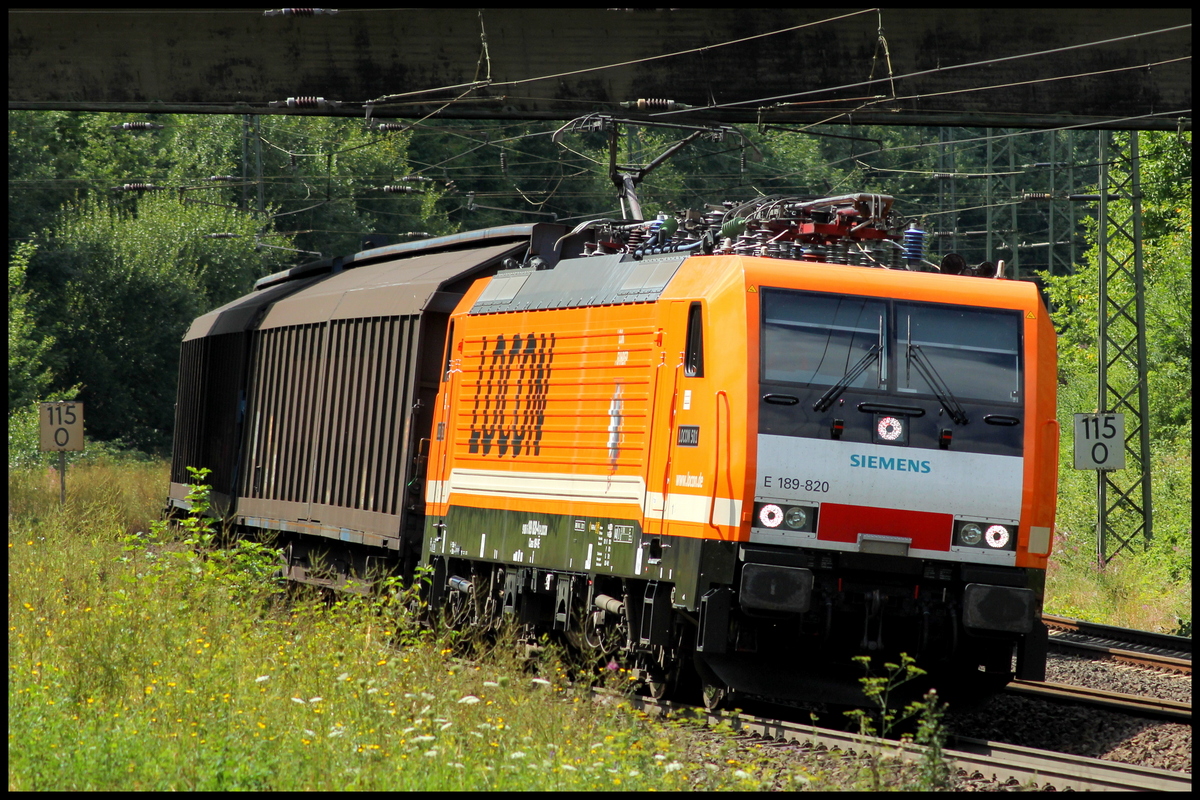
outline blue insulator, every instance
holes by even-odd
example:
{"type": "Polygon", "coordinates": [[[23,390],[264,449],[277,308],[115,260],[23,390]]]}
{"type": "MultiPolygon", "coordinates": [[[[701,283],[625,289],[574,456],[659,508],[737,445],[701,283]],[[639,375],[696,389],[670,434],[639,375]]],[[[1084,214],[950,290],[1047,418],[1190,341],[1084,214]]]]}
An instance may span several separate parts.
{"type": "Polygon", "coordinates": [[[916,228],[916,223],[912,223],[909,228],[904,232],[903,247],[903,258],[907,261],[919,261],[923,260],[923,252],[925,232],[916,228]]]}

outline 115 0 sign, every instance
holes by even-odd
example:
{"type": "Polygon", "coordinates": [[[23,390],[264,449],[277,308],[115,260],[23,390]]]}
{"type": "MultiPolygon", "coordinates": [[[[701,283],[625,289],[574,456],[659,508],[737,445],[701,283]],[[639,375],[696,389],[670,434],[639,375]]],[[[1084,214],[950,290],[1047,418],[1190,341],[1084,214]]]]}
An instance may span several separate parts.
{"type": "Polygon", "coordinates": [[[1075,445],[1074,450],[1074,467],[1078,469],[1101,470],[1125,469],[1124,428],[1124,414],[1117,413],[1107,414],[1074,414],[1075,445]]]}
{"type": "Polygon", "coordinates": [[[78,402],[49,402],[39,404],[39,424],[40,451],[51,451],[84,450],[83,414],[83,404],[78,402]]]}

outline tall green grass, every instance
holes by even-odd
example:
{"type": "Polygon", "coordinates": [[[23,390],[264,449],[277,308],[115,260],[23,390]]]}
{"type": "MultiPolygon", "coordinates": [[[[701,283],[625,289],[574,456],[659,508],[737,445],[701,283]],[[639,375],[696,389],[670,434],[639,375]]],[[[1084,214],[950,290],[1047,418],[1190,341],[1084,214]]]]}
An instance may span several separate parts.
{"type": "MultiPolygon", "coordinates": [[[[1139,535],[1131,541],[1132,546],[1115,555],[1115,539],[1107,549],[1111,559],[1101,568],[1097,554],[1096,473],[1074,469],[1069,434],[1061,444],[1058,502],[1054,547],[1048,568],[1045,611],[1100,623],[1152,631],[1190,635],[1192,620],[1192,521],[1191,436],[1151,446],[1151,476],[1153,520],[1153,539],[1148,543],[1139,535]]],[[[1071,417],[1064,413],[1060,421],[1069,432],[1071,417]]],[[[1118,531],[1129,537],[1130,531],[1118,531]]]]}
{"type": "MultiPolygon", "coordinates": [[[[468,666],[450,659],[450,639],[418,627],[404,611],[406,596],[346,597],[331,604],[318,596],[287,596],[262,571],[262,553],[252,547],[206,552],[153,529],[168,477],[163,464],[95,464],[73,467],[66,506],[59,508],[57,484],[43,469],[9,472],[9,788],[17,790],[597,790],[808,788],[853,787],[861,779],[813,764],[810,770],[783,763],[766,748],[697,745],[696,732],[683,723],[664,724],[635,713],[625,703],[597,704],[584,689],[572,688],[553,659],[532,675],[503,647],[468,666]]],[[[628,677],[614,670],[609,679],[618,685],[628,677]]]]}

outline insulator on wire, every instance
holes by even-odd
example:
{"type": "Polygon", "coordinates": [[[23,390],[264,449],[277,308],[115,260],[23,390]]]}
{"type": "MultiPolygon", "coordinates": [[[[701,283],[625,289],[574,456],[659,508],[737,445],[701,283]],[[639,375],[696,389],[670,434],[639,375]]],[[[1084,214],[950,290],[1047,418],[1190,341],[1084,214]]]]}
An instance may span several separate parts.
{"type": "Polygon", "coordinates": [[[386,193],[417,194],[424,194],[423,190],[417,187],[401,185],[387,185],[381,188],[386,193]]]}
{"type": "Polygon", "coordinates": [[[241,235],[228,232],[222,232],[220,233],[213,233],[204,235],[204,238],[213,239],[228,239],[237,238],[241,235]]]}
{"type": "Polygon", "coordinates": [[[336,15],[339,9],[313,8],[283,8],[263,11],[263,16],[269,17],[278,16],[285,16],[308,17],[318,15],[336,15]]]}
{"type": "Polygon", "coordinates": [[[136,183],[126,183],[119,187],[114,187],[113,191],[123,191],[127,192],[140,191],[157,191],[164,190],[168,187],[159,186],[149,183],[134,182],[136,183]]]}
{"type": "Polygon", "coordinates": [[[500,169],[503,174],[507,175],[507,166],[506,155],[504,151],[502,150],[499,157],[500,169]]]}
{"type": "Polygon", "coordinates": [[[1048,201],[1052,199],[1052,195],[1050,193],[1042,192],[1023,192],[1020,197],[1021,202],[1034,201],[1048,201]]]}
{"type": "Polygon", "coordinates": [[[744,174],[746,172],[747,162],[747,156],[745,150],[743,149],[740,155],[740,172],[744,174]]]}
{"type": "Polygon", "coordinates": [[[624,108],[636,109],[642,111],[664,111],[686,109],[693,108],[693,106],[677,102],[673,100],[657,98],[641,98],[635,101],[621,102],[619,105],[624,108]]]}
{"type": "Polygon", "coordinates": [[[290,97],[285,101],[272,101],[268,104],[272,107],[283,107],[301,109],[327,109],[340,107],[341,101],[327,100],[323,97],[301,96],[303,97],[290,97]]]}
{"type": "Polygon", "coordinates": [[[413,175],[408,175],[395,179],[401,182],[433,182],[434,179],[427,176],[413,175]]]}
{"type": "Polygon", "coordinates": [[[410,126],[400,123],[378,123],[372,129],[379,132],[396,132],[405,130],[410,126]]]}
{"type": "Polygon", "coordinates": [[[113,125],[109,127],[115,131],[130,131],[153,130],[161,130],[166,127],[161,124],[149,122],[128,122],[117,125],[113,125]]]}
{"type": "Polygon", "coordinates": [[[219,176],[215,175],[205,178],[206,181],[217,182],[231,182],[241,180],[235,176],[228,176],[230,175],[219,176]]]}

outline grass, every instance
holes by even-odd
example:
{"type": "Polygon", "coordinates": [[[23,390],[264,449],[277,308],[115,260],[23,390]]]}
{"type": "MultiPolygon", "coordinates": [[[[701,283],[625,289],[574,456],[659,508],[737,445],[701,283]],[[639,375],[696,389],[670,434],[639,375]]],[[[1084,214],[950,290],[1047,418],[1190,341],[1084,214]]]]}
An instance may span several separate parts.
{"type": "MultiPolygon", "coordinates": [[[[866,782],[854,762],[828,758],[800,767],[761,747],[735,746],[725,737],[707,745],[688,722],[663,723],[636,713],[623,703],[603,705],[568,684],[554,659],[535,677],[502,647],[469,666],[450,660],[450,639],[418,628],[404,612],[404,597],[346,598],[330,604],[313,595],[288,597],[261,570],[264,554],[252,547],[205,553],[153,529],[167,479],[165,465],[97,462],[72,466],[66,507],[58,505],[57,480],[43,469],[9,471],[9,790],[597,790],[854,788],[866,782]]],[[[896,777],[894,785],[915,787],[908,777],[896,777]]]]}
{"type": "Polygon", "coordinates": [[[1191,636],[1191,559],[1191,437],[1155,444],[1151,451],[1154,535],[1148,547],[1140,535],[1134,539],[1133,546],[1114,556],[1115,544],[1107,548],[1111,560],[1102,568],[1098,567],[1096,535],[1096,473],[1073,469],[1068,415],[1063,423],[1069,434],[1063,437],[1059,474],[1059,498],[1054,547],[1047,573],[1046,612],[1110,625],[1191,636]]]}
{"type": "MultiPolygon", "coordinates": [[[[57,477],[41,467],[9,470],[9,788],[13,790],[519,790],[686,790],[930,788],[929,769],[815,752],[808,764],[785,760],[771,749],[698,734],[692,723],[651,720],[620,703],[602,705],[564,681],[564,669],[551,656],[536,677],[502,646],[468,666],[451,660],[452,637],[423,630],[410,621],[404,596],[347,597],[331,605],[316,595],[285,595],[271,578],[270,552],[248,543],[231,550],[205,551],[154,528],[168,480],[165,463],[98,460],[71,465],[67,504],[60,508],[57,477]]],[[[1146,599],[1178,595],[1180,589],[1137,559],[1098,574],[1067,535],[1050,575],[1048,608],[1083,618],[1147,628],[1146,599]]],[[[628,677],[616,671],[606,678],[618,686],[628,677]]]]}

